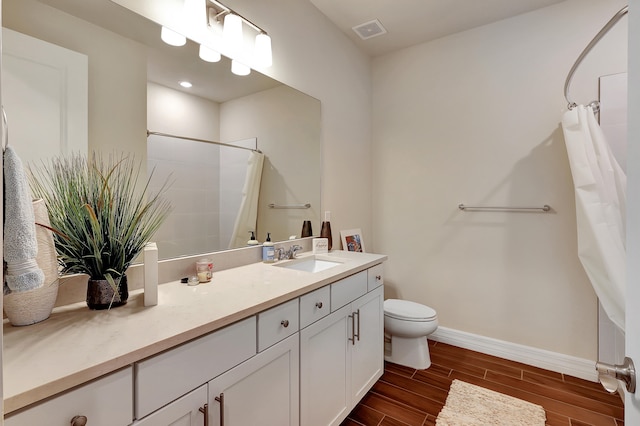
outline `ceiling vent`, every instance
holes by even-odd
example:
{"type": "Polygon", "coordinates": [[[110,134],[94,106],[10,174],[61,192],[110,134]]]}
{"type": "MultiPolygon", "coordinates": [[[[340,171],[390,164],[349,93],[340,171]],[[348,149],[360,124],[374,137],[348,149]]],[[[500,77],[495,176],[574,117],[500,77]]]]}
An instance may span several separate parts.
{"type": "Polygon", "coordinates": [[[379,21],[376,19],[353,27],[351,28],[358,34],[361,39],[365,40],[381,35],[388,33],[379,21]]]}

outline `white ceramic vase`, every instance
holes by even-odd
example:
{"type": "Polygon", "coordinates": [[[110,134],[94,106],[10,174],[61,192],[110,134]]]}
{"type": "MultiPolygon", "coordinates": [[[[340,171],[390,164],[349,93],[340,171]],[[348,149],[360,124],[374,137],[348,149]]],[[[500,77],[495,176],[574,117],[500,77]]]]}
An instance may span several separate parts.
{"type": "Polygon", "coordinates": [[[36,225],[36,235],[38,246],[37,263],[44,273],[45,279],[44,285],[37,289],[25,292],[13,293],[4,296],[3,300],[5,313],[11,324],[15,326],[22,326],[34,324],[49,318],[55,304],[58,292],[59,278],[57,256],[52,232],[39,224],[50,226],[47,210],[43,199],[33,200],[33,206],[36,225]]]}

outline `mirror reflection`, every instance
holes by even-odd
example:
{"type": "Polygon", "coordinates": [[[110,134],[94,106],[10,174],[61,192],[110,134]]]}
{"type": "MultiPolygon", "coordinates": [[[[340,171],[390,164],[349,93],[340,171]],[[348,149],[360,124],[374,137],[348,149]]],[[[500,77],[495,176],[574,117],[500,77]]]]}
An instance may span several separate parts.
{"type": "MultiPolygon", "coordinates": [[[[235,76],[230,71],[230,61],[224,57],[218,64],[205,62],[198,58],[197,44],[190,41],[183,47],[168,46],[160,40],[160,26],[108,0],[3,0],[3,26],[39,41],[45,41],[86,57],[86,68],[88,100],[82,129],[82,114],[72,122],[69,116],[74,104],[66,94],[56,100],[56,108],[44,107],[55,124],[38,135],[21,134],[22,130],[36,127],[32,101],[27,109],[5,104],[9,118],[13,144],[22,153],[42,153],[32,142],[56,140],[55,151],[77,150],[78,142],[69,145],[66,138],[77,129],[88,150],[129,152],[142,160],[149,171],[155,168],[154,179],[163,181],[169,175],[173,183],[169,195],[174,207],[173,215],[157,235],[160,259],[205,253],[246,245],[250,230],[254,230],[259,241],[263,242],[268,231],[273,241],[285,240],[292,235],[300,236],[303,220],[320,225],[320,101],[252,70],[250,76],[235,76]],[[241,207],[248,194],[255,194],[254,213],[244,211],[241,207]],[[262,153],[262,170],[255,169],[257,150],[262,153]],[[188,89],[180,87],[179,82],[189,80],[193,86],[188,89]]],[[[39,161],[38,155],[27,161],[39,161]]]]}

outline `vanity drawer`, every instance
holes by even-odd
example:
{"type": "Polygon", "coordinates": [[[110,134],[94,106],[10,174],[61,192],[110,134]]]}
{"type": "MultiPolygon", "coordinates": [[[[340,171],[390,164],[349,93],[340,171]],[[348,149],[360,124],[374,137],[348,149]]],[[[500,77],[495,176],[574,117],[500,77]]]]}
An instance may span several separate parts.
{"type": "Polygon", "coordinates": [[[135,365],[135,377],[136,381],[135,392],[136,399],[135,410],[136,418],[140,419],[147,415],[251,357],[256,354],[256,318],[253,316],[239,322],[140,362],[135,365]]]}
{"type": "Polygon", "coordinates": [[[272,345],[295,333],[299,330],[299,325],[298,298],[274,307],[258,314],[258,353],[272,345]]]}
{"type": "Polygon", "coordinates": [[[133,414],[133,375],[132,368],[128,367],[53,398],[17,414],[6,418],[3,422],[5,426],[43,425],[54,426],[69,426],[74,416],[86,416],[88,425],[126,426],[132,424],[133,414]]]}
{"type": "Polygon", "coordinates": [[[331,312],[333,312],[344,306],[359,297],[367,293],[367,282],[368,278],[367,271],[361,271],[361,272],[343,279],[331,285],[331,312]]]}
{"type": "Polygon", "coordinates": [[[330,313],[330,286],[327,285],[300,297],[300,327],[301,329],[322,318],[330,313]]]}
{"type": "Polygon", "coordinates": [[[384,284],[383,265],[379,264],[368,269],[368,292],[384,284]]]}

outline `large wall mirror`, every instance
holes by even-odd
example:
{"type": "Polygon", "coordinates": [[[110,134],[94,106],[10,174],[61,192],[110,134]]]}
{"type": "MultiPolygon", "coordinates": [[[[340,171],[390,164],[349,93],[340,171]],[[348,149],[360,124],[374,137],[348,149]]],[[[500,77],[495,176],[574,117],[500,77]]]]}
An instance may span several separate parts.
{"type": "MultiPolygon", "coordinates": [[[[156,23],[108,0],[2,0],[3,27],[86,56],[87,96],[86,127],[65,122],[46,132],[65,138],[74,128],[86,136],[87,151],[128,152],[140,159],[148,171],[154,170],[154,186],[168,177],[172,184],[167,194],[175,208],[156,238],[161,259],[194,255],[243,246],[249,238],[248,230],[252,228],[261,242],[270,232],[273,241],[285,240],[294,235],[299,236],[303,221],[310,220],[319,226],[321,164],[320,101],[253,70],[249,76],[235,76],[230,71],[230,61],[224,57],[218,64],[205,62],[198,58],[198,45],[190,41],[180,48],[167,45],[160,40],[161,27],[156,23]],[[259,190],[256,224],[252,226],[237,220],[244,192],[259,190]],[[252,165],[256,162],[253,152],[257,149],[264,155],[259,188],[251,187],[252,165]],[[185,79],[194,85],[187,90],[178,85],[185,79]],[[232,147],[209,142],[221,142],[232,147]]],[[[48,140],[48,135],[25,137],[16,128],[10,141],[31,161],[37,161],[40,150],[30,146],[30,139],[48,140]]],[[[27,127],[34,124],[28,108],[17,112],[7,111],[10,122],[27,127]]],[[[63,121],[70,114],[55,110],[63,121]]],[[[71,145],[63,149],[76,149],[76,141],[71,145]]]]}

